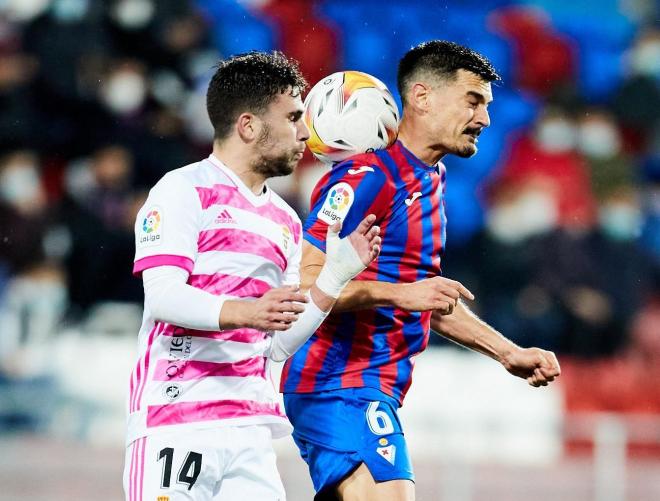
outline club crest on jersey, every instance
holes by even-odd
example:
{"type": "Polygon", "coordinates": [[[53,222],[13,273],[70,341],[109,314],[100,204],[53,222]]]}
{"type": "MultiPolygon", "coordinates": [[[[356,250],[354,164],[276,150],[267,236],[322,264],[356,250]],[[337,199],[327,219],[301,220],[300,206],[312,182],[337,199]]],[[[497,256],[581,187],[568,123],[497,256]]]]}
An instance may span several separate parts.
{"type": "Polygon", "coordinates": [[[142,221],[142,225],[138,234],[136,245],[138,247],[145,247],[159,245],[162,240],[163,221],[162,210],[158,207],[152,207],[146,214],[142,221]]]}
{"type": "Polygon", "coordinates": [[[389,445],[384,447],[379,447],[375,450],[379,455],[393,465],[395,464],[396,447],[393,443],[389,445]]]}
{"type": "Polygon", "coordinates": [[[319,219],[329,224],[332,224],[338,221],[342,221],[346,216],[355,198],[353,189],[348,183],[340,182],[329,189],[328,193],[324,202],[317,214],[319,219]]]}

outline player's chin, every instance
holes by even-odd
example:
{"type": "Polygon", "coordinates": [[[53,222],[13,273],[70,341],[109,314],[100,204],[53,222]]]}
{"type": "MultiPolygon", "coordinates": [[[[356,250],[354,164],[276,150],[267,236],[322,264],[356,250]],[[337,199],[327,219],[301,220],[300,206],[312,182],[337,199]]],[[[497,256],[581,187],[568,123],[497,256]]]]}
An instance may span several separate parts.
{"type": "Polygon", "coordinates": [[[453,153],[458,156],[462,158],[468,158],[473,156],[477,153],[478,149],[476,145],[471,142],[459,144],[453,153]]]}

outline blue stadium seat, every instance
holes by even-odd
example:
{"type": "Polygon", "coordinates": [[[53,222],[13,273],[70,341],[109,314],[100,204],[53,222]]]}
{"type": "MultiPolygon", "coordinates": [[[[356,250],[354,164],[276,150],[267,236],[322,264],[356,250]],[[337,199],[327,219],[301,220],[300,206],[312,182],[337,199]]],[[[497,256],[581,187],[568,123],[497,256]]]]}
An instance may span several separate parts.
{"type": "Polygon", "coordinates": [[[253,50],[271,50],[275,48],[275,36],[272,28],[267,22],[239,3],[232,0],[197,0],[196,2],[213,26],[212,33],[214,44],[222,54],[229,55],[241,53],[253,50]]]}
{"type": "Polygon", "coordinates": [[[580,54],[579,82],[581,93],[587,101],[601,101],[610,96],[619,86],[623,78],[623,64],[621,52],[613,50],[602,49],[594,46],[583,47],[580,54]]]}

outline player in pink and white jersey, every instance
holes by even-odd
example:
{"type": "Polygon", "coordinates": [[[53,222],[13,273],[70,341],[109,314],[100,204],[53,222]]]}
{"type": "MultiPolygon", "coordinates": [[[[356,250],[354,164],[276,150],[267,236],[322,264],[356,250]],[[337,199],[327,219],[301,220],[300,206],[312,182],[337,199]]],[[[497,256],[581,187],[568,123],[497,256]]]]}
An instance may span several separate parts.
{"type": "Polygon", "coordinates": [[[327,263],[312,288],[305,294],[298,290],[302,241],[300,221],[295,212],[266,185],[266,178],[291,174],[301,157],[309,131],[302,120],[303,107],[300,95],[306,84],[295,62],[278,53],[251,52],[221,62],[208,88],[207,109],[215,131],[213,153],[206,159],[167,173],[153,188],[136,221],[136,256],[133,272],[143,278],[145,293],[143,324],[139,336],[139,357],[130,381],[128,427],[124,485],[128,501],[148,499],[231,499],[285,500],[270,439],[288,434],[291,428],[280,407],[270,375],[269,362],[284,360],[306,341],[327,315],[344,286],[377,256],[381,245],[374,214],[367,216],[353,233],[341,240],[339,223],[329,229],[327,237],[327,263]]]}

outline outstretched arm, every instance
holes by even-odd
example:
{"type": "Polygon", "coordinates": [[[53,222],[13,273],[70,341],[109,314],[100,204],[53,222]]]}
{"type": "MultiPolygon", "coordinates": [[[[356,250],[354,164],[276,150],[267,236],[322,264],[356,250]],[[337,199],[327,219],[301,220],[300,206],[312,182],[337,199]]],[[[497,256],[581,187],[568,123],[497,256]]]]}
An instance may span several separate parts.
{"type": "MultiPolygon", "coordinates": [[[[450,314],[454,309],[460,297],[474,299],[472,293],[459,282],[443,277],[434,277],[407,284],[378,281],[351,281],[343,290],[333,309],[336,312],[366,309],[383,306],[390,306],[409,311],[423,311],[436,310],[444,314],[450,314]]],[[[301,287],[305,289],[311,287],[325,262],[327,256],[321,250],[305,241],[303,247],[301,270],[301,287]]]]}
{"type": "Polygon", "coordinates": [[[468,348],[486,355],[501,363],[508,372],[516,376],[527,380],[530,385],[537,387],[546,385],[560,375],[560,366],[554,353],[538,348],[521,348],[476,316],[463,302],[459,302],[453,313],[449,315],[443,315],[439,312],[433,312],[431,319],[431,329],[446,338],[468,348]]]}
{"type": "Polygon", "coordinates": [[[326,242],[328,258],[309,289],[307,294],[310,300],[304,311],[287,332],[277,332],[273,334],[271,346],[268,356],[275,361],[282,361],[289,357],[308,340],[325,318],[348,283],[379,255],[380,247],[379,226],[372,226],[376,219],[375,215],[368,215],[347,238],[339,239],[341,224],[337,222],[328,228],[326,242]]]}

